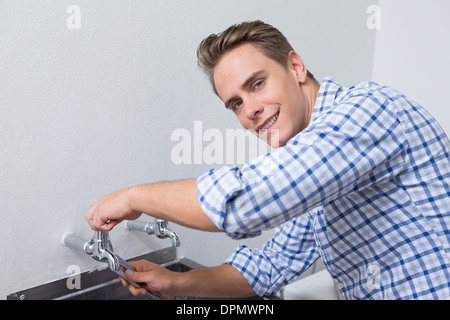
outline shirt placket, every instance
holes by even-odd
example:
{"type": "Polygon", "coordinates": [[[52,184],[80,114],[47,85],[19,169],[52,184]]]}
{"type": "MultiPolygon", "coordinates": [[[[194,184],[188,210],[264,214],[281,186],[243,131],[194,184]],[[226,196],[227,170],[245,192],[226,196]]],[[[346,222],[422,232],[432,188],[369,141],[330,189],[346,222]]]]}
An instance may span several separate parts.
{"type": "Polygon", "coordinates": [[[345,284],[342,280],[338,280],[330,271],[331,267],[331,263],[328,261],[328,257],[326,256],[325,251],[323,244],[326,239],[322,239],[326,237],[325,236],[324,226],[320,222],[319,215],[324,214],[323,209],[320,209],[310,213],[312,216],[314,231],[314,236],[318,251],[327,270],[330,274],[334,282],[336,290],[339,290],[342,296],[346,297],[345,284]]]}

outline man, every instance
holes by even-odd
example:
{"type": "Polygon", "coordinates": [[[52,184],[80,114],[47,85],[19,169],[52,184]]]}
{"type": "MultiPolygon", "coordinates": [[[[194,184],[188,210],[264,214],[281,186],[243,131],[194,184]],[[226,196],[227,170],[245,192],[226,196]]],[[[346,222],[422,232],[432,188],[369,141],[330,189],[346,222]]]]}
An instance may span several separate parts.
{"type": "MultiPolygon", "coordinates": [[[[135,186],[102,197],[86,212],[86,219],[93,229],[108,231],[125,219],[136,219],[143,213],[200,230],[225,232],[233,238],[255,236],[265,229],[277,227],[275,236],[258,251],[240,246],[224,265],[181,273],[174,273],[144,260],[132,264],[137,271],[125,273],[130,280],[146,283],[150,290],[167,296],[178,295],[242,297],[252,295],[269,295],[295,279],[320,256],[345,299],[450,299],[450,227],[450,143],[440,126],[424,109],[392,89],[369,82],[346,88],[327,78],[320,85],[307,70],[301,58],[278,30],[259,21],[234,25],[219,35],[212,35],[202,42],[198,50],[199,64],[209,76],[215,92],[236,115],[243,127],[252,131],[273,146],[280,146],[270,154],[256,159],[242,168],[224,167],[209,171],[196,179],[135,186]],[[276,170],[266,170],[266,164],[276,165],[276,170]]],[[[127,286],[134,295],[144,294],[145,290],[127,286]]]]}

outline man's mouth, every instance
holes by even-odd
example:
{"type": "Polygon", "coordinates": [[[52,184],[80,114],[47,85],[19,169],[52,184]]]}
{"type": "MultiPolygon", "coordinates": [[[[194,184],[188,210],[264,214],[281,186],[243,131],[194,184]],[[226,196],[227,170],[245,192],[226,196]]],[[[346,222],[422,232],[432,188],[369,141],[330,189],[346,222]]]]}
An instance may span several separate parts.
{"type": "Polygon", "coordinates": [[[261,127],[257,130],[264,131],[268,130],[277,120],[279,115],[279,113],[277,113],[271,118],[261,127]]]}

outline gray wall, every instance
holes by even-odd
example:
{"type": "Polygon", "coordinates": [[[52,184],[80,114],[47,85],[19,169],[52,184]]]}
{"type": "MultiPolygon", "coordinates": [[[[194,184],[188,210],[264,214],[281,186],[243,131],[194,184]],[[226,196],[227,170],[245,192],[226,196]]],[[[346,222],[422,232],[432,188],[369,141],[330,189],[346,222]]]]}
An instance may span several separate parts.
{"type": "MultiPolygon", "coordinates": [[[[278,27],[289,39],[318,79],[330,74],[343,84],[351,84],[371,78],[376,30],[367,29],[367,7],[377,1],[335,1],[201,0],[179,1],[156,0],[100,1],[62,0],[34,1],[2,0],[0,6],[0,200],[2,207],[0,229],[0,296],[67,276],[66,271],[69,265],[77,265],[84,271],[99,265],[91,259],[62,246],[61,241],[64,234],[71,233],[87,239],[92,238],[92,232],[84,220],[84,214],[90,205],[102,195],[129,186],[149,182],[195,177],[214,165],[173,164],[170,153],[174,145],[170,135],[177,129],[184,128],[192,132],[194,121],[201,120],[204,128],[239,128],[239,124],[214,95],[204,75],[197,69],[195,51],[199,42],[206,36],[244,20],[261,19],[278,27]],[[76,4],[80,9],[80,29],[69,29],[72,15],[66,8],[76,4]]],[[[171,224],[181,237],[180,255],[186,256],[206,265],[220,264],[241,242],[232,241],[222,234],[211,234],[190,230],[171,224]]],[[[110,233],[116,252],[127,258],[168,246],[169,242],[131,233],[120,224],[110,233]]],[[[272,234],[269,230],[264,236],[245,242],[257,248],[272,234]]]]}
{"type": "Polygon", "coordinates": [[[436,118],[447,134],[450,135],[450,103],[447,96],[449,92],[450,56],[450,0],[435,0],[431,1],[417,0],[380,0],[382,23],[377,33],[374,55],[373,76],[374,80],[391,86],[401,91],[425,107],[436,118]]]}

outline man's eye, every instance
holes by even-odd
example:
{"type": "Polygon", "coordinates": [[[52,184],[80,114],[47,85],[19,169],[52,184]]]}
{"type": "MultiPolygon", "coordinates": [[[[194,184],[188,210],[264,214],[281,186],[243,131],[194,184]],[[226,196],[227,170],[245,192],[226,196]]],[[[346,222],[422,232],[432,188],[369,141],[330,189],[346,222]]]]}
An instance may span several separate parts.
{"type": "Polygon", "coordinates": [[[233,107],[233,110],[235,110],[239,108],[242,104],[242,101],[238,101],[234,103],[232,107],[233,107]]]}
{"type": "Polygon", "coordinates": [[[264,81],[263,80],[259,80],[259,81],[255,83],[254,88],[255,90],[259,88],[263,85],[264,81]]]}

